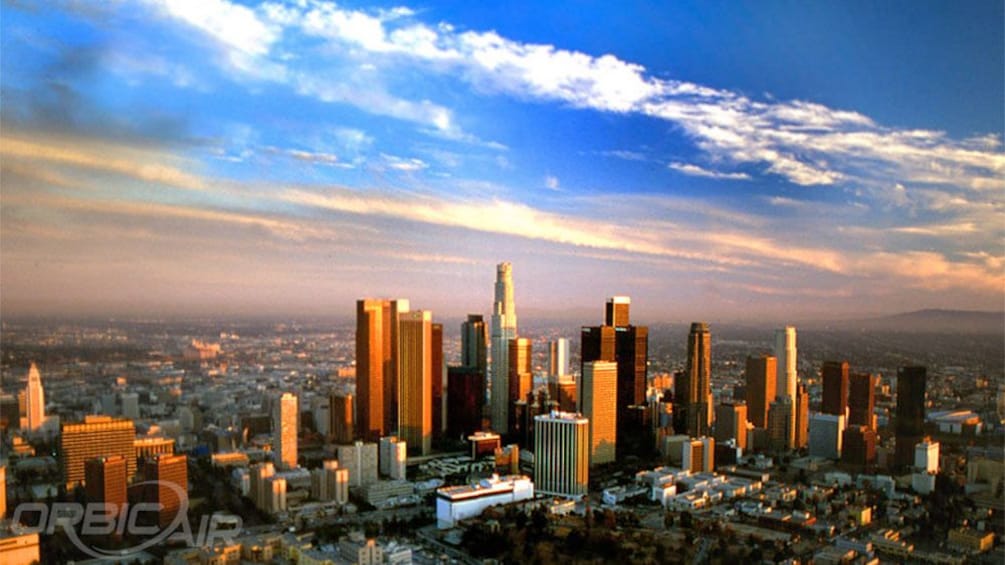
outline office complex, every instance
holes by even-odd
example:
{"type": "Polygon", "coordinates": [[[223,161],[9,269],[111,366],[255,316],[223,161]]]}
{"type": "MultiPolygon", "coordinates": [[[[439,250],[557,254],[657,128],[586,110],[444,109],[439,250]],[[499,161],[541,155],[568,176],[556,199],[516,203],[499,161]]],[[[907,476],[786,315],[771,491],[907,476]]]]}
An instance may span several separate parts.
{"type": "Polygon", "coordinates": [[[381,438],[379,442],[379,470],[382,475],[387,476],[394,480],[402,480],[406,478],[407,445],[405,441],[393,436],[381,438]]]}
{"type": "Polygon", "coordinates": [[[509,404],[509,342],[517,336],[517,319],[515,306],[511,263],[505,262],[497,265],[497,276],[495,284],[495,296],[491,321],[491,353],[492,359],[490,384],[491,390],[491,421],[493,429],[504,434],[508,432],[510,402],[509,404]]]}
{"type": "Polygon", "coordinates": [[[329,427],[328,432],[330,437],[335,443],[344,444],[351,443],[354,438],[354,421],[353,417],[354,409],[354,397],[350,394],[339,394],[333,393],[329,395],[329,427]]]}
{"type": "Polygon", "coordinates": [[[616,455],[617,425],[616,395],[617,391],[617,363],[608,361],[591,361],[583,364],[583,373],[581,379],[579,411],[589,420],[590,465],[614,462],[616,455]]]}
{"type": "Polygon", "coordinates": [[[775,357],[770,355],[762,355],[758,357],[746,357],[746,401],[748,412],[748,418],[753,425],[758,428],[766,429],[768,425],[768,415],[770,404],[776,397],[776,367],[777,361],[775,357]]]}
{"type": "Polygon", "coordinates": [[[895,440],[895,449],[894,466],[899,467],[906,467],[912,465],[915,445],[921,442],[924,436],[925,403],[926,383],[926,368],[922,366],[899,367],[897,375],[897,396],[894,420],[895,440]]]}
{"type": "Polygon", "coordinates": [[[144,488],[146,502],[162,505],[158,514],[158,523],[162,528],[171,524],[180,513],[185,513],[188,507],[188,472],[186,455],[172,455],[162,454],[146,462],[144,472],[145,481],[144,488]]]}
{"type": "Polygon", "coordinates": [[[469,314],[466,321],[461,324],[461,367],[474,368],[484,376],[488,374],[487,351],[488,329],[482,315],[469,314]]]}
{"type": "Polygon", "coordinates": [[[365,443],[357,440],[353,445],[337,446],[337,459],[340,465],[349,470],[349,487],[365,486],[378,480],[378,445],[374,443],[365,443]]]}
{"type": "Polygon", "coordinates": [[[273,407],[273,457],[277,466],[282,469],[289,469],[297,467],[298,449],[298,434],[299,406],[297,396],[291,393],[284,393],[278,399],[273,407]]]}
{"type": "Polygon", "coordinates": [[[534,484],[537,491],[546,494],[565,496],[580,496],[588,493],[590,448],[589,439],[589,421],[581,415],[554,411],[549,414],[537,416],[535,420],[534,463],[534,484]]]}
{"type": "Polygon", "coordinates": [[[349,500],[349,470],[340,466],[338,460],[324,460],[321,468],[312,470],[311,475],[311,494],[313,498],[322,501],[333,501],[339,504],[346,504],[349,500]]]}
{"type": "Polygon", "coordinates": [[[363,299],[357,301],[356,326],[356,385],[357,405],[356,436],[364,439],[375,440],[398,425],[398,326],[399,315],[409,311],[409,301],[405,299],[392,300],[380,299],[363,299]]]}
{"type": "Polygon", "coordinates": [[[848,404],[849,376],[849,364],[845,361],[827,361],[822,365],[821,376],[823,383],[823,392],[821,412],[826,414],[845,415],[848,404]]]}
{"type": "Polygon", "coordinates": [[[61,452],[66,490],[72,490],[76,485],[85,483],[85,461],[98,457],[119,455],[126,459],[127,476],[130,481],[136,471],[136,464],[134,443],[135,427],[131,420],[118,419],[107,416],[87,415],[81,423],[66,423],[61,425],[61,452]]]}
{"type": "Polygon", "coordinates": [[[432,314],[427,310],[401,313],[399,320],[398,383],[399,381],[398,434],[405,441],[412,452],[425,455],[431,451],[433,428],[433,403],[432,399],[434,371],[433,362],[433,347],[432,314]]]}
{"type": "Polygon", "coordinates": [[[24,390],[25,406],[25,421],[22,428],[32,432],[39,431],[42,427],[45,421],[45,408],[44,391],[42,386],[40,373],[35,363],[32,363],[29,370],[26,386],[24,390]]]}
{"type": "Polygon", "coordinates": [[[85,462],[85,492],[88,502],[101,503],[107,504],[106,511],[110,511],[114,506],[116,517],[124,510],[127,499],[127,463],[126,458],[120,455],[104,457],[96,457],[85,462]]]}
{"type": "Polygon", "coordinates": [[[746,451],[747,445],[747,428],[748,420],[746,403],[742,401],[736,401],[719,404],[716,409],[714,440],[720,444],[731,440],[735,441],[735,446],[746,451]]]}
{"type": "Polygon", "coordinates": [[[453,438],[463,437],[481,429],[482,424],[485,393],[485,377],[477,367],[456,367],[450,366],[447,371],[447,435],[453,438]]]}
{"type": "Polygon", "coordinates": [[[534,495],[534,486],[529,477],[517,475],[503,476],[494,475],[489,478],[483,479],[472,485],[453,486],[440,488],[436,492],[436,511],[438,528],[443,529],[454,527],[458,521],[480,515],[485,509],[494,506],[532,499],[534,495]]]}

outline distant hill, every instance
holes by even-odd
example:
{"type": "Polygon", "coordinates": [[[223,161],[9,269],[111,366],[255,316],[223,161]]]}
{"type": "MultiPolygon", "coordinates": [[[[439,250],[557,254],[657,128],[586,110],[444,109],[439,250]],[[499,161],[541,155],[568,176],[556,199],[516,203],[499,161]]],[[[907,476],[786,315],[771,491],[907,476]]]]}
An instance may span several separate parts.
{"type": "Polygon", "coordinates": [[[837,322],[833,326],[851,329],[893,331],[915,333],[947,333],[952,332],[970,334],[998,334],[1005,333],[1005,312],[975,311],[932,309],[925,309],[916,311],[860,320],[837,322]]]}

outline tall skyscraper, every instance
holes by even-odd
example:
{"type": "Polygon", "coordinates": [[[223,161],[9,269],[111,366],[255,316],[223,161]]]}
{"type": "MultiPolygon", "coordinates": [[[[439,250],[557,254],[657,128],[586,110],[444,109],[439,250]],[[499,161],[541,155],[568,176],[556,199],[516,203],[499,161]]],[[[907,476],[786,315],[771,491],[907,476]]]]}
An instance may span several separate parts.
{"type": "Polygon", "coordinates": [[[297,467],[298,449],[298,431],[299,409],[297,396],[291,393],[283,393],[273,407],[273,456],[276,466],[282,469],[292,469],[297,467]]]}
{"type": "Polygon", "coordinates": [[[487,354],[488,330],[482,315],[469,314],[466,321],[461,324],[461,367],[474,367],[484,376],[488,374],[487,354]]]}
{"type": "Polygon", "coordinates": [[[6,494],[6,462],[0,459],[0,522],[2,522],[6,516],[6,509],[7,505],[6,494]]]}
{"type": "Polygon", "coordinates": [[[735,446],[746,451],[747,421],[747,404],[742,401],[729,403],[723,403],[716,407],[715,429],[714,438],[717,444],[725,443],[731,439],[735,441],[735,446]]]}
{"type": "Polygon", "coordinates": [[[501,433],[508,433],[509,415],[509,391],[508,378],[510,373],[509,366],[509,341],[517,337],[517,319],[515,306],[511,263],[504,262],[497,265],[497,276],[495,286],[495,297],[491,319],[492,364],[491,369],[491,417],[493,429],[501,433]]]}
{"type": "Polygon", "coordinates": [[[793,440],[793,447],[796,449],[802,449],[808,445],[809,435],[809,394],[804,384],[800,383],[797,388],[797,392],[795,410],[795,432],[793,440]]]}
{"type": "Polygon", "coordinates": [[[821,412],[826,414],[845,415],[848,404],[849,370],[848,362],[825,361],[822,367],[821,372],[823,384],[823,395],[821,412]]]}
{"type": "Polygon", "coordinates": [[[590,444],[589,440],[589,421],[579,414],[556,412],[535,417],[534,466],[534,487],[537,492],[562,496],[578,496],[588,493],[590,444]]]}
{"type": "Polygon", "coordinates": [[[126,460],[128,480],[132,478],[136,471],[136,462],[134,442],[135,436],[135,426],[131,420],[117,419],[111,417],[87,415],[82,423],[65,423],[61,425],[61,453],[66,487],[68,491],[73,489],[76,485],[85,483],[85,462],[96,457],[121,455],[126,460]]]}
{"type": "Polygon", "coordinates": [[[433,348],[432,313],[428,311],[415,311],[401,314],[399,320],[400,326],[399,331],[398,372],[400,404],[398,408],[398,435],[405,441],[412,452],[426,455],[431,451],[433,427],[433,405],[432,401],[433,383],[433,348]]]}
{"type": "Polygon", "coordinates": [[[630,297],[624,296],[616,296],[608,299],[605,309],[605,325],[615,327],[626,327],[630,325],[630,317],[629,313],[630,307],[630,297]]]}
{"type": "Polygon", "coordinates": [[[549,342],[549,376],[552,380],[556,380],[568,374],[569,360],[569,342],[568,338],[559,338],[549,342]]]}
{"type": "Polygon", "coordinates": [[[875,390],[879,378],[871,374],[851,374],[849,380],[848,404],[849,412],[849,426],[866,426],[875,430],[874,419],[875,397],[875,390]]]}
{"type": "MultiPolygon", "coordinates": [[[[116,511],[114,515],[119,516],[124,509],[127,501],[127,465],[126,458],[120,455],[104,457],[98,457],[85,461],[85,491],[88,502],[99,503],[114,505],[116,511]]],[[[112,509],[106,506],[106,510],[112,509]]]]}
{"type": "Polygon", "coordinates": [[[162,454],[151,460],[147,461],[144,474],[147,484],[145,485],[147,502],[160,504],[161,508],[159,512],[159,524],[162,528],[170,525],[177,515],[188,507],[188,485],[187,456],[162,454]]]}
{"type": "Polygon", "coordinates": [[[791,325],[775,330],[775,356],[777,360],[777,374],[776,378],[777,388],[776,397],[780,398],[786,396],[795,404],[797,377],[797,349],[796,328],[791,325]]]}
{"type": "Polygon", "coordinates": [[[915,445],[921,442],[924,437],[925,401],[927,373],[926,368],[922,366],[899,367],[897,377],[897,398],[894,422],[895,436],[895,453],[894,464],[898,467],[909,467],[913,462],[915,445]]]}
{"type": "Polygon", "coordinates": [[[684,391],[686,398],[680,399],[683,404],[682,408],[685,412],[687,434],[693,437],[707,436],[714,418],[712,412],[711,373],[711,338],[707,323],[696,322],[691,324],[688,340],[686,367],[686,387],[684,391]]]}
{"type": "Polygon", "coordinates": [[[397,371],[398,367],[398,320],[400,314],[409,311],[409,300],[362,299],[357,301],[356,354],[357,415],[356,434],[365,439],[376,440],[397,425],[398,389],[397,371]]]}
{"type": "Polygon", "coordinates": [[[26,429],[33,432],[40,430],[45,420],[45,410],[44,391],[42,386],[40,374],[35,363],[32,363],[29,370],[25,391],[26,425],[26,429]]]}
{"type": "Polygon", "coordinates": [[[353,413],[354,399],[353,395],[349,394],[344,395],[335,393],[331,393],[329,397],[329,434],[335,443],[343,444],[347,444],[352,442],[354,438],[354,424],[353,413]]]}
{"type": "Polygon", "coordinates": [[[616,407],[618,366],[616,362],[602,361],[591,361],[584,364],[584,369],[581,379],[579,411],[589,420],[590,452],[590,465],[596,465],[614,461],[616,457],[617,425],[617,411],[616,407]]]}
{"type": "Polygon", "coordinates": [[[756,357],[747,357],[746,364],[746,401],[748,409],[748,418],[755,427],[765,429],[768,425],[768,413],[770,404],[776,396],[777,374],[776,369],[777,361],[775,357],[767,354],[756,357]]]}

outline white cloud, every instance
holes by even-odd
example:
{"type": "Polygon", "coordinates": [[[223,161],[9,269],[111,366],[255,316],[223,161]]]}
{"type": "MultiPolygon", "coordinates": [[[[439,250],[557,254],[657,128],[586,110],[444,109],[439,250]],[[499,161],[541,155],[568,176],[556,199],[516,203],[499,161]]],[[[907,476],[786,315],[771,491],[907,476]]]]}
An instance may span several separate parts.
{"type": "Polygon", "coordinates": [[[381,154],[387,167],[397,170],[407,172],[416,172],[428,168],[428,164],[420,159],[416,158],[406,158],[385,154],[381,154]]]}
{"type": "Polygon", "coordinates": [[[677,162],[673,162],[668,165],[668,168],[675,170],[686,175],[725,180],[750,180],[751,177],[745,173],[727,173],[706,169],[694,164],[677,162]]]}
{"type": "Polygon", "coordinates": [[[559,179],[555,176],[551,175],[547,175],[544,180],[544,183],[547,188],[551,190],[559,190],[560,186],[559,179]]]}

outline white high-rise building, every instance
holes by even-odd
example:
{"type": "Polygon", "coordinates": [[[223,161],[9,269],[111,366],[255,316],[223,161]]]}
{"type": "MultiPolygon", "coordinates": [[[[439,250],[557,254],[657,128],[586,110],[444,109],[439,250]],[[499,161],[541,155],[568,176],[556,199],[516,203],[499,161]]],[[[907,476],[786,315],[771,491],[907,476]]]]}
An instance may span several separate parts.
{"type": "Polygon", "coordinates": [[[297,396],[291,393],[284,393],[279,399],[273,410],[273,455],[276,465],[284,469],[292,469],[297,467],[298,446],[297,439],[299,410],[297,396]]]}
{"type": "Polygon", "coordinates": [[[24,427],[30,431],[39,431],[43,426],[45,419],[45,410],[44,391],[42,386],[40,374],[35,363],[32,363],[29,370],[28,378],[25,390],[25,400],[26,418],[24,427]]]}
{"type": "Polygon", "coordinates": [[[590,446],[589,435],[589,420],[579,414],[553,411],[549,414],[535,417],[534,469],[534,481],[535,489],[543,493],[561,496],[578,497],[587,494],[589,481],[590,446]]]}
{"type": "Polygon", "coordinates": [[[334,501],[340,504],[348,503],[349,470],[339,466],[339,462],[335,460],[324,460],[322,468],[313,470],[311,474],[312,482],[312,497],[322,501],[334,501]]]}
{"type": "Polygon", "coordinates": [[[394,436],[381,438],[379,442],[379,463],[380,473],[391,478],[393,480],[406,480],[407,444],[404,440],[394,436]]]}
{"type": "Polygon", "coordinates": [[[491,319],[491,422],[494,430],[501,433],[508,433],[508,407],[509,342],[517,337],[517,319],[515,308],[511,263],[504,262],[497,265],[497,277],[495,285],[495,297],[491,319]]]}
{"type": "Polygon", "coordinates": [[[939,464],[940,444],[927,439],[915,445],[915,460],[914,467],[924,473],[939,473],[939,464]]]}

